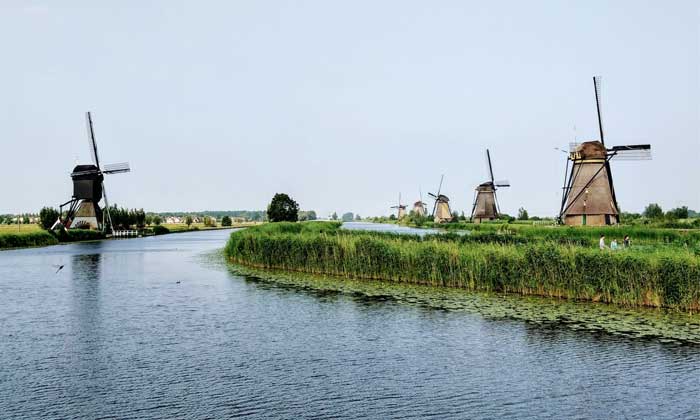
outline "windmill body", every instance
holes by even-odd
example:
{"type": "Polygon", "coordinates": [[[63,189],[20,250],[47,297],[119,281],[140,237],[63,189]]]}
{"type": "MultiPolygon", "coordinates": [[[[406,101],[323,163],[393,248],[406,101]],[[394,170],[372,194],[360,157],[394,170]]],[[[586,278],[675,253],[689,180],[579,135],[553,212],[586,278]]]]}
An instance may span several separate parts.
{"type": "Polygon", "coordinates": [[[389,208],[396,209],[397,211],[397,219],[402,219],[404,216],[405,218],[407,206],[401,203],[401,195],[399,192],[399,200],[397,205],[396,205],[389,208]]]}
{"type": "Polygon", "coordinates": [[[600,141],[589,141],[578,145],[574,151],[570,153],[569,159],[572,163],[565,211],[562,215],[562,222],[568,225],[591,225],[595,226],[617,224],[619,220],[618,207],[614,196],[611,175],[609,170],[607,150],[600,141]]]}
{"type": "Polygon", "coordinates": [[[445,195],[441,193],[441,187],[444,179],[444,175],[442,175],[437,194],[427,193],[434,199],[434,203],[432,215],[435,223],[441,223],[448,222],[452,220],[452,216],[449,204],[449,198],[445,195]]]}
{"type": "Polygon", "coordinates": [[[426,216],[427,212],[426,207],[426,203],[424,203],[421,199],[420,201],[416,201],[413,205],[413,209],[412,210],[415,215],[422,217],[426,216]]]}
{"type": "Polygon", "coordinates": [[[433,217],[435,223],[443,223],[448,222],[452,220],[452,216],[451,211],[449,204],[449,199],[447,196],[440,194],[436,199],[435,205],[435,209],[433,217]]]}
{"type": "Polygon", "coordinates": [[[599,77],[594,77],[594,86],[598,115],[598,120],[601,140],[587,141],[580,144],[572,144],[567,160],[567,167],[559,217],[560,222],[569,225],[583,225],[598,226],[615,224],[619,223],[619,210],[610,165],[610,160],[645,160],[651,158],[651,146],[647,144],[635,145],[616,146],[609,148],[605,147],[600,107],[600,81],[599,77]]]}
{"type": "Polygon", "coordinates": [[[496,193],[497,187],[510,187],[509,181],[494,181],[493,170],[489,151],[487,149],[486,153],[487,165],[487,169],[490,180],[481,184],[476,188],[471,217],[472,223],[480,223],[487,220],[496,220],[499,216],[499,208],[496,193]]]}
{"type": "Polygon", "coordinates": [[[104,185],[104,175],[130,172],[130,167],[128,163],[121,163],[109,165],[105,165],[104,170],[100,165],[98,152],[90,111],[86,115],[88,134],[93,164],[75,166],[71,174],[73,185],[73,192],[71,200],[61,205],[59,214],[61,215],[52,228],[73,228],[92,229],[106,231],[107,221],[113,231],[109,213],[109,205],[104,185]],[[105,203],[105,212],[99,204],[102,199],[105,203]],[[64,207],[67,209],[64,216],[64,207]]]}

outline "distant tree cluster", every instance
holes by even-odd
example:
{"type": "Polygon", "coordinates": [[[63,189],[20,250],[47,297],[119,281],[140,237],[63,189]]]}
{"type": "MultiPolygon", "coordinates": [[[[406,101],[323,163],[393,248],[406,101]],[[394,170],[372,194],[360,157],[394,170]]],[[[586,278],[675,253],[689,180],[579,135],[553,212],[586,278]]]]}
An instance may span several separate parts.
{"type": "Polygon", "coordinates": [[[317,215],[315,211],[314,210],[311,210],[307,211],[299,211],[298,216],[298,220],[301,221],[310,221],[317,220],[317,215]]]}
{"type": "Polygon", "coordinates": [[[227,216],[223,216],[221,220],[221,225],[225,227],[230,226],[232,226],[232,220],[230,216],[226,215],[227,216]]]}
{"type": "Polygon", "coordinates": [[[110,206],[110,217],[115,229],[129,229],[133,227],[142,228],[146,226],[146,212],[142,209],[133,209],[119,208],[118,208],[117,204],[110,206]]]}

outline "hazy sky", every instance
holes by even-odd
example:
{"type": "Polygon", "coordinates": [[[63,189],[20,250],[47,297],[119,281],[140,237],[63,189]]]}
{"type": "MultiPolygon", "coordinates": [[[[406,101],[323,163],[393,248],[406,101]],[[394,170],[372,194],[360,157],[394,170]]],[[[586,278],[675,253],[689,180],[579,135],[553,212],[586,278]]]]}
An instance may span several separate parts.
{"type": "Polygon", "coordinates": [[[640,212],[649,201],[667,208],[684,205],[700,210],[700,10],[697,1],[474,2],[462,1],[334,1],[44,2],[1,0],[0,5],[0,189],[0,213],[30,211],[67,201],[72,193],[69,174],[76,160],[90,162],[83,112],[91,109],[103,162],[130,161],[133,172],[106,179],[111,202],[148,210],[263,209],[275,192],[288,192],[305,209],[315,209],[322,217],[333,211],[351,211],[365,215],[388,214],[400,191],[409,203],[437,188],[441,173],[446,174],[443,190],[452,200],[453,209],[470,213],[475,185],[486,180],[484,149],[491,149],[496,177],[510,179],[513,188],[498,191],[503,212],[514,213],[523,205],[531,214],[554,215],[558,210],[566,156],[552,148],[564,147],[577,136],[579,140],[598,139],[591,76],[604,76],[603,113],[607,145],[652,143],[654,160],[612,164],[621,209],[640,212]]]}

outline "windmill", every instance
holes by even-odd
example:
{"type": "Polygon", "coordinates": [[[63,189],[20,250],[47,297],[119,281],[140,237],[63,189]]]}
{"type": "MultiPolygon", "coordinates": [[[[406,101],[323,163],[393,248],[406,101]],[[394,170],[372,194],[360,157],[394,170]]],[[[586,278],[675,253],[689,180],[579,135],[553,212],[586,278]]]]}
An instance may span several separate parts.
{"type": "Polygon", "coordinates": [[[54,224],[53,229],[58,227],[69,228],[87,228],[105,231],[107,220],[113,234],[113,227],[109,210],[109,205],[104,184],[104,175],[107,175],[130,172],[130,167],[128,163],[121,163],[105,165],[103,169],[100,165],[98,150],[95,137],[91,113],[87,111],[86,118],[88,137],[93,164],[75,166],[71,174],[73,185],[73,194],[71,200],[61,205],[59,214],[63,215],[63,208],[68,206],[65,217],[61,218],[54,224]],[[100,208],[99,201],[104,198],[105,212],[100,208]]]}
{"type": "Polygon", "coordinates": [[[650,144],[615,146],[607,149],[604,142],[604,134],[601,113],[601,77],[593,77],[600,140],[571,144],[566,164],[564,183],[559,216],[559,221],[568,225],[592,225],[596,226],[615,224],[619,222],[619,210],[611,172],[610,160],[646,160],[651,159],[651,148],[650,144]]]}
{"type": "Polygon", "coordinates": [[[399,197],[398,204],[395,206],[390,207],[390,208],[395,209],[399,210],[398,211],[397,219],[400,219],[404,217],[406,213],[406,210],[407,206],[403,204],[401,204],[401,193],[399,193],[399,197]]]}
{"type": "Polygon", "coordinates": [[[432,213],[433,218],[435,223],[441,223],[449,221],[453,218],[451,212],[449,205],[449,198],[445,195],[441,194],[441,187],[444,179],[444,175],[442,175],[437,194],[427,193],[434,198],[434,205],[432,213]]]}
{"type": "Polygon", "coordinates": [[[413,204],[413,208],[412,210],[414,214],[418,216],[423,217],[427,214],[427,210],[426,208],[427,204],[422,200],[422,192],[420,188],[419,189],[419,201],[417,201],[413,204]]]}
{"type": "Polygon", "coordinates": [[[498,218],[500,210],[496,194],[497,187],[510,187],[510,183],[506,180],[496,181],[494,179],[492,164],[489,151],[487,148],[486,153],[487,172],[490,180],[481,184],[476,188],[471,217],[472,222],[476,223],[480,223],[484,220],[494,220],[498,218]]]}

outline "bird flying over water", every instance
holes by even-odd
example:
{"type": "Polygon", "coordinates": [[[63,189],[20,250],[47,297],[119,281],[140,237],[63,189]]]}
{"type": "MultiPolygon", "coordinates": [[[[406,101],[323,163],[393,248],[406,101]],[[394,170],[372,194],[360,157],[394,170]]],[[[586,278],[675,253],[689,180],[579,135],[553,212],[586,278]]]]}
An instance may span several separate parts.
{"type": "Polygon", "coordinates": [[[52,266],[57,268],[56,273],[56,274],[64,268],[64,265],[54,265],[52,266]]]}

